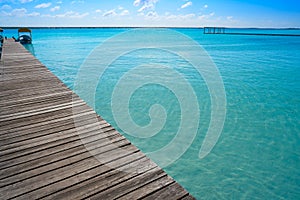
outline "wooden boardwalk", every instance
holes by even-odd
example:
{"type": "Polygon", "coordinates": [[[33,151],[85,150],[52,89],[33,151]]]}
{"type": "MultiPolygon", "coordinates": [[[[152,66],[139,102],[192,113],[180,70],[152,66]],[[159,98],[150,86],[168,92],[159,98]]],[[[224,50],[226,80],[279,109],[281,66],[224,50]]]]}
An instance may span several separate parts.
{"type": "Polygon", "coordinates": [[[149,159],[105,121],[101,118],[44,66],[20,44],[7,40],[4,42],[0,68],[0,199],[106,199],[194,199],[191,195],[154,163],[149,159]],[[80,126],[74,124],[74,117],[83,117],[80,126]],[[82,142],[81,138],[86,138],[85,142],[93,152],[87,150],[82,142]],[[74,107],[81,111],[75,115],[72,111],[74,107]],[[102,155],[102,160],[92,155],[102,155]]]}

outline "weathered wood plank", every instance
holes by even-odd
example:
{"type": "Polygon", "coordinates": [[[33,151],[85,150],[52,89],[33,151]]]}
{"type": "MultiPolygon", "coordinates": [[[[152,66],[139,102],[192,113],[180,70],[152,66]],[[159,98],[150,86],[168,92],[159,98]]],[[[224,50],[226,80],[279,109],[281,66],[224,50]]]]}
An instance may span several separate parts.
{"type": "Polygon", "coordinates": [[[193,196],[189,195],[186,196],[180,199],[183,200],[196,200],[193,196]]]}
{"type": "Polygon", "coordinates": [[[193,198],[187,192],[161,169],[134,146],[108,123],[100,117],[85,103],[34,57],[18,43],[5,40],[1,59],[0,72],[0,188],[1,198],[6,199],[14,198],[19,199],[79,199],[83,198],[102,199],[109,199],[118,198],[133,199],[142,197],[149,198],[193,198]]]}
{"type": "MultiPolygon", "coordinates": [[[[31,156],[27,156],[21,157],[18,161],[19,163],[16,164],[2,170],[0,178],[3,179],[20,173],[25,172],[44,165],[49,165],[53,162],[56,162],[60,160],[65,159],[69,157],[81,154],[86,152],[80,140],[75,141],[70,143],[66,143],[65,145],[61,145],[45,150],[39,151],[41,152],[31,154],[31,156]]],[[[101,143],[102,146],[105,146],[114,142],[114,143],[125,139],[121,136],[115,131],[113,130],[109,132],[106,133],[110,135],[106,139],[100,138],[96,135],[97,136],[93,135],[85,139],[87,144],[93,144],[94,142],[101,143]]],[[[14,160],[15,164],[17,162],[14,160]]]]}
{"type": "Polygon", "coordinates": [[[48,123],[57,122],[65,120],[66,118],[70,118],[74,119],[74,118],[82,115],[83,113],[90,114],[90,111],[94,116],[94,111],[92,111],[91,110],[88,106],[84,105],[77,105],[79,106],[74,106],[70,108],[66,108],[61,110],[51,112],[38,115],[34,115],[26,118],[26,119],[27,120],[21,119],[10,121],[1,122],[0,132],[0,136],[15,132],[15,131],[19,131],[30,128],[35,127],[40,125],[44,125],[48,123]],[[73,109],[76,109],[77,113],[72,115],[73,111],[73,109]]]}
{"type": "Polygon", "coordinates": [[[83,105],[86,103],[80,100],[79,101],[71,102],[66,103],[52,106],[50,106],[38,109],[26,111],[20,112],[16,112],[12,114],[2,115],[0,117],[0,122],[5,121],[9,121],[21,118],[25,118],[30,116],[42,114],[51,112],[64,109],[67,108],[71,108],[76,105],[83,105]]]}
{"type": "Polygon", "coordinates": [[[90,199],[116,199],[129,193],[135,190],[156,180],[164,176],[166,176],[165,175],[164,171],[158,168],[153,168],[155,169],[150,170],[145,173],[141,174],[136,177],[129,180],[125,182],[123,182],[102,192],[96,194],[90,197],[90,199]]]}
{"type": "MultiPolygon", "coordinates": [[[[70,121],[72,122],[67,126],[65,126],[69,124],[62,124],[56,128],[52,128],[45,131],[44,132],[40,131],[36,134],[41,134],[39,135],[35,135],[33,134],[24,139],[20,141],[14,140],[9,140],[6,144],[4,140],[3,144],[1,141],[0,152],[1,150],[0,156],[4,154],[5,154],[5,150],[14,149],[13,151],[17,151],[21,148],[22,152],[24,150],[25,146],[28,148],[33,146],[33,145],[37,146],[43,143],[47,143],[53,140],[59,140],[68,137],[69,135],[65,132],[75,127],[74,122],[70,121]]],[[[81,126],[83,126],[91,124],[95,122],[95,121],[94,117],[85,121],[81,121],[81,126]]],[[[103,121],[99,127],[102,128],[109,127],[109,124],[108,124],[103,121]]]]}
{"type": "Polygon", "coordinates": [[[175,182],[172,178],[166,175],[158,179],[142,187],[138,188],[135,190],[117,199],[124,199],[129,200],[134,199],[138,199],[146,197],[146,196],[151,194],[175,182]]]}
{"type": "MultiPolygon", "coordinates": [[[[121,136],[115,131],[114,129],[106,131],[101,139],[101,135],[95,134],[94,131],[87,132],[84,138],[80,138],[75,136],[73,138],[65,139],[67,140],[62,140],[56,143],[55,142],[47,144],[45,146],[50,148],[42,148],[38,149],[38,151],[29,152],[29,154],[26,154],[12,159],[8,159],[8,160],[1,163],[0,168],[4,173],[6,168],[9,171],[14,169],[12,168],[16,168],[18,169],[23,166],[27,165],[29,161],[36,160],[43,158],[48,158],[48,156],[52,156],[54,154],[62,152],[65,153],[68,151],[70,151],[68,155],[65,156],[72,156],[78,154],[84,153],[86,150],[85,146],[82,145],[82,140],[80,139],[84,139],[86,143],[86,145],[90,145],[89,143],[101,141],[103,139],[107,136],[106,139],[112,142],[112,138],[119,137],[121,136]]],[[[54,159],[60,160],[66,158],[63,156],[61,157],[57,157],[54,159]]],[[[21,171],[26,169],[26,167],[24,167],[21,171]]],[[[120,138],[120,140],[122,139],[124,138],[120,138]]],[[[5,174],[2,175],[5,176],[5,174]]]]}
{"type": "Polygon", "coordinates": [[[131,177],[134,177],[138,175],[146,172],[152,169],[158,167],[153,163],[149,162],[149,159],[143,157],[142,159],[134,161],[128,164],[124,165],[124,164],[119,168],[113,168],[110,172],[106,173],[88,180],[84,182],[69,188],[57,194],[52,195],[49,199],[57,199],[55,198],[62,199],[78,199],[87,198],[92,195],[98,192],[103,191],[112,186],[121,183],[131,177]],[[136,170],[129,173],[125,171],[129,168],[133,168],[136,170]]]}
{"type": "MultiPolygon", "coordinates": [[[[32,191],[49,185],[64,179],[69,178],[83,171],[90,170],[89,167],[93,167],[99,163],[99,161],[91,156],[93,158],[90,160],[79,160],[83,162],[72,162],[72,160],[68,159],[63,160],[63,166],[55,169],[52,169],[45,173],[41,174],[37,176],[32,176],[31,178],[20,181],[6,187],[0,188],[0,191],[4,198],[16,197],[21,195],[32,191]],[[14,190],[14,195],[9,191],[12,189],[14,190]]],[[[110,155],[119,155],[119,151],[115,149],[111,151],[113,152],[108,152],[109,156],[106,156],[107,159],[110,159],[110,155]]],[[[128,145],[126,147],[129,153],[133,150],[132,146],[128,145]]]]}
{"type": "MultiPolygon", "coordinates": [[[[34,160],[30,162],[31,164],[31,168],[26,170],[22,169],[20,170],[25,170],[21,173],[13,174],[0,180],[0,187],[1,187],[25,180],[44,173],[49,171],[50,168],[51,170],[58,169],[63,167],[67,164],[69,165],[74,163],[73,167],[77,166],[74,164],[82,160],[89,159],[95,159],[93,155],[106,153],[111,151],[115,151],[116,146],[120,147],[131,144],[128,141],[119,136],[110,139],[111,144],[107,142],[102,144],[101,141],[95,141],[89,145],[93,145],[93,149],[90,154],[90,152],[86,152],[82,145],[75,148],[64,151],[47,157],[48,161],[47,164],[44,158],[38,160],[34,160]],[[59,160],[56,159],[59,158],[59,160]]],[[[85,161],[88,163],[89,161],[85,161]]]]}
{"type": "Polygon", "coordinates": [[[33,196],[35,197],[49,199],[60,199],[59,196],[66,192],[69,188],[76,187],[76,185],[87,183],[88,181],[113,170],[109,165],[116,166],[115,170],[120,166],[129,164],[137,160],[144,158],[143,154],[139,152],[127,152],[119,153],[113,152],[113,154],[109,154],[109,158],[107,162],[103,162],[99,163],[89,170],[87,170],[70,177],[57,182],[49,186],[37,189],[23,196],[29,198],[33,196]]]}
{"type": "Polygon", "coordinates": [[[173,184],[169,185],[166,187],[162,188],[159,190],[155,192],[150,195],[149,195],[144,198],[145,200],[160,199],[167,199],[167,198],[172,196],[173,199],[180,199],[184,197],[189,194],[186,191],[182,190],[180,190],[181,186],[178,183],[174,182],[173,184]]]}
{"type": "MultiPolygon", "coordinates": [[[[1,103],[6,103],[6,101],[14,101],[17,99],[27,98],[30,97],[34,97],[38,95],[42,95],[66,91],[66,87],[61,84],[61,87],[49,88],[49,85],[36,85],[32,87],[23,88],[15,89],[4,90],[0,90],[0,96],[2,100],[1,103]]],[[[0,87],[3,83],[4,85],[4,82],[0,83],[0,87]]]]}
{"type": "Polygon", "coordinates": [[[39,135],[43,135],[46,130],[53,129],[70,124],[74,124],[74,120],[81,120],[81,122],[93,118],[94,120],[94,116],[92,111],[86,110],[82,110],[87,112],[85,112],[79,113],[73,116],[67,115],[65,118],[62,114],[60,118],[50,119],[48,120],[50,121],[35,122],[22,126],[16,127],[12,129],[8,129],[0,130],[4,133],[0,135],[1,144],[10,143],[9,140],[13,140],[13,142],[21,141],[29,138],[33,138],[39,135]]]}
{"type": "MultiPolygon", "coordinates": [[[[62,132],[63,133],[56,137],[47,138],[46,140],[35,142],[37,143],[28,144],[11,149],[4,150],[0,152],[0,162],[6,161],[7,160],[14,159],[21,156],[33,153],[34,152],[49,148],[50,145],[54,145],[58,143],[65,143],[67,138],[68,139],[72,137],[74,137],[72,139],[79,137],[77,132],[79,128],[73,128],[75,129],[70,129],[66,131],[62,132]]],[[[102,132],[95,132],[99,129],[100,129],[105,132],[106,130],[110,130],[113,128],[106,124],[102,125],[97,124],[99,123],[93,123],[95,124],[90,124],[80,127],[80,130],[87,131],[93,131],[93,134],[97,134],[97,135],[102,132]]],[[[0,165],[1,167],[1,162],[0,165]]]]}

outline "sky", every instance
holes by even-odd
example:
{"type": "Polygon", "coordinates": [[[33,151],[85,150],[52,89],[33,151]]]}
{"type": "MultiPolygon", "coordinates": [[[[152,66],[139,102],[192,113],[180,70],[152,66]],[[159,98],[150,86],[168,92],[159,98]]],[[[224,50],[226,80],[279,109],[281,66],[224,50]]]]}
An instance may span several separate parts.
{"type": "Polygon", "coordinates": [[[52,26],[56,27],[61,26],[67,26],[112,27],[116,26],[120,27],[124,26],[129,27],[192,27],[215,26],[238,27],[256,27],[279,28],[300,28],[300,0],[68,0],[0,0],[0,27],[15,26],[27,26],[31,27],[38,26],[52,26]]]}

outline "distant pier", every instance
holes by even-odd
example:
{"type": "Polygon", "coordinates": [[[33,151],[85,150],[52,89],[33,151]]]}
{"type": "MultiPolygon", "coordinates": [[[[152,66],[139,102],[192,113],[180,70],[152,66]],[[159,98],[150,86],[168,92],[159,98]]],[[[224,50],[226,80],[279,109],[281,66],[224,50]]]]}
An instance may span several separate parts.
{"type": "Polygon", "coordinates": [[[141,199],[195,199],[187,191],[118,132],[112,126],[99,116],[81,99],[69,89],[19,43],[12,40],[4,40],[2,55],[0,65],[0,193],[1,199],[141,199]],[[85,145],[90,146],[89,151],[83,144],[82,138],[85,138],[85,145]],[[80,120],[75,124],[75,118],[80,120]],[[74,113],[75,108],[79,113],[74,113]],[[95,155],[100,155],[96,159],[95,155]]]}
{"type": "Polygon", "coordinates": [[[223,27],[204,27],[204,34],[225,34],[225,28],[223,27]]]}
{"type": "Polygon", "coordinates": [[[218,34],[235,35],[245,35],[262,36],[300,36],[300,34],[283,34],[277,33],[279,34],[273,33],[247,33],[233,32],[229,32],[225,30],[230,30],[229,28],[221,27],[204,27],[203,29],[203,33],[206,34],[218,34]]]}

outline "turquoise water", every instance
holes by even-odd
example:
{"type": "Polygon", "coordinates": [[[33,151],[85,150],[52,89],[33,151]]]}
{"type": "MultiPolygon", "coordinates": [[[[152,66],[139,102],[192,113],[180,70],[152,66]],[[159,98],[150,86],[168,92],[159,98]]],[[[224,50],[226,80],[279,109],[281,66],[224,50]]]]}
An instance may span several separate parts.
{"type": "MultiPolygon", "coordinates": [[[[200,114],[199,128],[195,139],[192,144],[182,156],[164,169],[198,199],[300,199],[300,107],[300,37],[237,36],[223,35],[203,35],[201,29],[173,29],[190,37],[202,45],[214,61],[222,77],[226,93],[227,107],[226,119],[222,133],[216,145],[207,157],[199,159],[198,154],[210,122],[210,95],[206,84],[203,78],[190,64],[179,56],[171,53],[155,49],[140,49],[120,56],[105,72],[99,81],[95,96],[96,102],[95,106],[98,113],[115,127],[144,152],[148,153],[162,148],[172,140],[176,135],[181,118],[179,106],[179,101],[174,93],[167,88],[159,85],[147,85],[135,91],[130,100],[130,113],[133,120],[140,126],[146,126],[150,121],[148,113],[151,104],[157,103],[165,107],[168,117],[162,131],[152,137],[146,138],[133,137],[120,129],[114,119],[111,108],[111,93],[122,76],[136,65],[143,63],[163,63],[182,74],[190,82],[198,99],[200,114]]],[[[36,56],[40,60],[68,86],[73,88],[79,68],[91,51],[106,40],[129,29],[37,29],[33,30],[33,45],[28,47],[36,56]]],[[[10,30],[3,33],[9,36],[15,34],[16,30],[10,30]]],[[[278,30],[264,30],[269,33],[274,32],[278,34],[278,30]]],[[[292,30],[293,33],[299,34],[300,30],[292,30]]],[[[283,29],[279,33],[286,33],[283,29]]],[[[161,74],[167,77],[169,74],[161,74]]],[[[251,32],[252,30],[242,30],[251,32]]]]}

